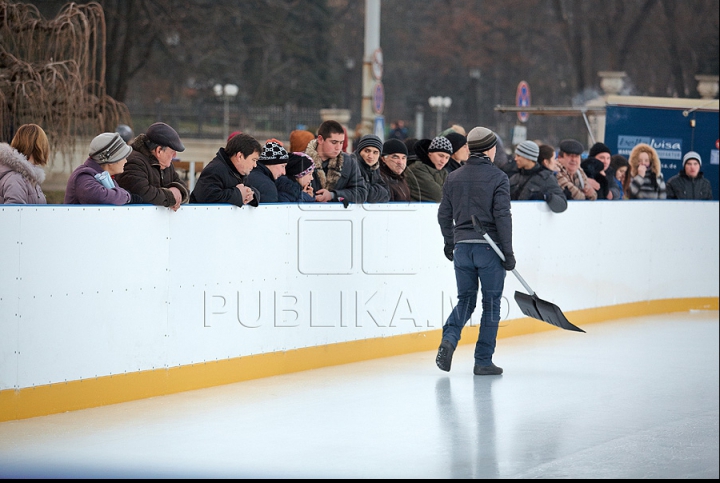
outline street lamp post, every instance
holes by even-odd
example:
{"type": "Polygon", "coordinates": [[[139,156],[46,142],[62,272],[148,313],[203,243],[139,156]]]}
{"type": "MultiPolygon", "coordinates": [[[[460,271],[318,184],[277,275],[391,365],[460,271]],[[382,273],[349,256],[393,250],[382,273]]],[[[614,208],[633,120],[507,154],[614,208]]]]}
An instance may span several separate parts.
{"type": "Polygon", "coordinates": [[[438,135],[442,130],[442,119],[443,113],[448,111],[452,103],[452,99],[450,97],[434,96],[428,99],[428,102],[431,107],[437,114],[437,118],[436,131],[438,135]]]}
{"type": "Polygon", "coordinates": [[[238,86],[233,84],[225,84],[224,86],[220,84],[216,84],[213,89],[216,96],[224,101],[223,137],[223,139],[227,139],[229,135],[229,109],[230,101],[236,97],[239,91],[238,86]]]}

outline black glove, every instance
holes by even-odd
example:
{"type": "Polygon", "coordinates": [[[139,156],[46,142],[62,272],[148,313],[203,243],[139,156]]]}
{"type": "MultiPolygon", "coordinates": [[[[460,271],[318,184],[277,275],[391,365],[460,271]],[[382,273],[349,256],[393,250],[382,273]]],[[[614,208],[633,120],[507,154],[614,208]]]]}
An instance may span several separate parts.
{"type": "Polygon", "coordinates": [[[502,264],[506,271],[511,271],[515,268],[516,262],[515,258],[513,254],[505,254],[505,260],[502,264]]]}
{"type": "Polygon", "coordinates": [[[131,193],[131,199],[129,203],[127,204],[141,204],[145,203],[144,199],[139,195],[131,193]]]}
{"type": "Polygon", "coordinates": [[[454,257],[454,252],[453,254],[454,248],[454,244],[448,243],[446,243],[444,247],[444,253],[446,257],[449,261],[453,261],[454,257]]]}
{"type": "Polygon", "coordinates": [[[528,198],[530,200],[538,200],[545,201],[545,197],[543,193],[542,192],[534,191],[535,192],[531,192],[528,198]]]}

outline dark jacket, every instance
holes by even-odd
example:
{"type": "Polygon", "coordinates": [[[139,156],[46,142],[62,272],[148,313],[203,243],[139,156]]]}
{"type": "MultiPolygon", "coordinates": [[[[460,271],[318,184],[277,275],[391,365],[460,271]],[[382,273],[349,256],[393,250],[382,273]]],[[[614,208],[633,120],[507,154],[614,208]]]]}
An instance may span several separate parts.
{"type": "Polygon", "coordinates": [[[506,256],[513,255],[511,205],[508,176],[493,164],[488,156],[473,154],[464,165],[449,175],[443,189],[443,195],[438,211],[438,220],[445,243],[454,244],[464,240],[485,240],[473,228],[471,215],[475,215],[490,236],[506,256]]]}
{"type": "Polygon", "coordinates": [[[104,187],[95,177],[95,175],[103,172],[101,167],[93,158],[88,158],[84,164],[75,169],[68,179],[64,200],[64,204],[99,204],[122,205],[130,203],[131,199],[130,193],[123,188],[117,187],[110,189],[104,187]]]}
{"type": "Polygon", "coordinates": [[[116,176],[115,180],[118,185],[132,194],[140,195],[145,203],[162,206],[170,207],[175,205],[175,197],[169,188],[174,187],[181,191],[181,203],[187,203],[189,198],[188,189],[182,181],[172,165],[165,169],[161,169],[158,161],[151,153],[145,144],[146,134],[139,134],[130,145],[134,149],[128,157],[123,173],[116,176]]]}
{"type": "Polygon", "coordinates": [[[443,169],[438,170],[430,160],[427,149],[428,150],[431,140],[427,139],[422,139],[415,144],[415,152],[418,157],[418,162],[414,163],[407,168],[410,174],[406,177],[413,201],[429,201],[440,202],[442,198],[443,185],[448,176],[448,172],[443,169]]]}
{"type": "Polygon", "coordinates": [[[604,167],[603,163],[598,159],[593,157],[589,157],[581,162],[581,168],[585,173],[587,177],[593,179],[599,183],[599,190],[596,190],[598,200],[607,200],[610,187],[606,174],[602,172],[604,167]]]}
{"type": "Polygon", "coordinates": [[[300,184],[286,176],[281,176],[275,181],[277,189],[279,202],[310,202],[315,201],[315,198],[303,190],[300,184]]]}
{"type": "Polygon", "coordinates": [[[530,170],[521,169],[509,179],[511,200],[542,200],[546,201],[549,207],[553,212],[558,213],[564,212],[567,208],[567,198],[559,186],[556,178],[554,174],[539,163],[535,163],[535,166],[530,170]]]}
{"type": "Polygon", "coordinates": [[[245,184],[259,192],[259,203],[275,203],[279,201],[278,194],[274,177],[270,170],[265,165],[260,162],[258,162],[255,168],[247,175],[245,184]]]}
{"type": "Polygon", "coordinates": [[[683,169],[680,173],[670,178],[666,184],[667,199],[700,200],[713,200],[712,188],[710,183],[704,176],[701,171],[696,178],[689,178],[683,169]]]}
{"type": "Polygon", "coordinates": [[[366,202],[371,203],[390,202],[390,193],[389,189],[380,173],[379,166],[383,164],[380,160],[373,166],[369,166],[356,152],[353,156],[360,169],[367,191],[366,202]]]}
{"type": "Polygon", "coordinates": [[[307,146],[305,153],[313,159],[315,167],[313,178],[313,187],[315,194],[320,189],[326,189],[334,193],[332,201],[338,201],[342,198],[350,202],[357,203],[363,203],[367,196],[367,189],[358,164],[349,154],[341,152],[337,157],[326,160],[321,159],[317,149],[317,139],[313,139],[307,146]]]}
{"type": "Polygon", "coordinates": [[[390,193],[390,197],[389,201],[402,201],[407,202],[412,201],[409,187],[405,176],[407,172],[407,167],[404,172],[399,175],[392,171],[384,162],[380,161],[380,166],[379,170],[382,177],[388,187],[390,193]]]}
{"type": "MultiPolygon", "coordinates": [[[[238,206],[243,206],[243,197],[241,191],[235,187],[238,184],[245,184],[245,180],[232,163],[224,148],[220,148],[216,156],[202,171],[196,183],[190,198],[190,203],[229,203],[238,206]]],[[[252,206],[258,206],[258,200],[259,194],[254,188],[255,196],[249,204],[252,206]]]]}
{"type": "Polygon", "coordinates": [[[448,173],[448,174],[461,167],[461,163],[459,162],[455,159],[451,157],[450,158],[447,164],[445,165],[443,169],[445,169],[448,173]]]}

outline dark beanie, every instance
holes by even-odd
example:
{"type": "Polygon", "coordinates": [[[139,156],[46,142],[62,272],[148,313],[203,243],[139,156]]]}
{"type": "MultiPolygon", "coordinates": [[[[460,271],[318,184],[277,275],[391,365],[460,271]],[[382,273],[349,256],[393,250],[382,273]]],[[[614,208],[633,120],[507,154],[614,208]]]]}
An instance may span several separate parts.
{"type": "Polygon", "coordinates": [[[381,140],[378,136],[372,134],[368,134],[361,137],[356,146],[356,152],[359,153],[364,149],[368,147],[373,147],[377,149],[382,152],[383,148],[383,144],[381,140]]]}
{"type": "Polygon", "coordinates": [[[392,138],[385,142],[382,147],[382,156],[399,153],[400,154],[408,155],[408,149],[405,143],[396,138],[392,138]]]}
{"type": "Polygon", "coordinates": [[[270,139],[265,144],[259,157],[258,161],[266,165],[288,163],[289,155],[280,142],[275,139],[270,139]]]}
{"type": "Polygon", "coordinates": [[[444,136],[451,142],[453,149],[453,154],[457,152],[462,147],[467,144],[467,138],[461,134],[453,131],[444,136]]]}
{"type": "Polygon", "coordinates": [[[471,153],[480,153],[485,152],[493,148],[497,143],[497,137],[494,132],[487,128],[478,126],[474,128],[469,132],[467,137],[469,149],[471,153]]]}
{"type": "Polygon", "coordinates": [[[588,157],[596,157],[597,154],[603,153],[607,153],[611,155],[612,157],[612,154],[608,146],[601,142],[596,142],[590,149],[588,155],[588,157]]]}
{"type": "Polygon", "coordinates": [[[161,122],[156,122],[149,127],[145,133],[146,136],[149,141],[163,147],[169,147],[178,152],[183,152],[185,148],[181,141],[177,132],[170,126],[161,122]]]}
{"type": "Polygon", "coordinates": [[[298,178],[308,173],[313,171],[314,163],[310,157],[304,153],[298,152],[294,152],[289,155],[289,159],[286,166],[286,176],[293,178],[298,178]]]}

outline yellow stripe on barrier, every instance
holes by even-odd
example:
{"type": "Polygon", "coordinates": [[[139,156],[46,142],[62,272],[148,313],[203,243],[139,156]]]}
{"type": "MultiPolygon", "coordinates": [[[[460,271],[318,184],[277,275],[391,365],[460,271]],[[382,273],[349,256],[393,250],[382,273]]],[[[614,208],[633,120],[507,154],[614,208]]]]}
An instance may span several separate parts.
{"type": "MultiPolygon", "coordinates": [[[[65,382],[15,390],[0,390],[0,422],[34,417],[125,402],[186,391],[330,366],[410,353],[435,350],[440,343],[441,330],[432,331],[388,337],[354,341],[182,366],[65,382]]],[[[567,312],[565,316],[577,326],[617,319],[694,310],[718,310],[719,298],[708,297],[659,300],[624,304],[567,312]]],[[[543,322],[528,318],[501,322],[498,338],[503,338],[559,329],[543,322]]],[[[467,326],[461,344],[475,344],[477,327],[467,326]]]]}

